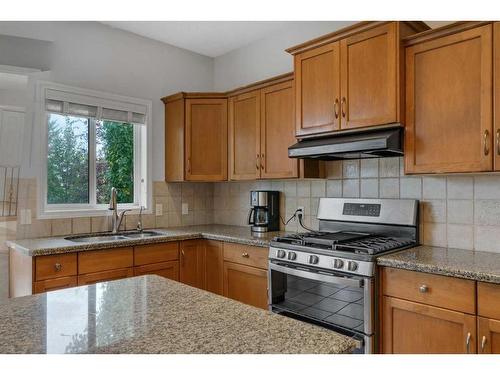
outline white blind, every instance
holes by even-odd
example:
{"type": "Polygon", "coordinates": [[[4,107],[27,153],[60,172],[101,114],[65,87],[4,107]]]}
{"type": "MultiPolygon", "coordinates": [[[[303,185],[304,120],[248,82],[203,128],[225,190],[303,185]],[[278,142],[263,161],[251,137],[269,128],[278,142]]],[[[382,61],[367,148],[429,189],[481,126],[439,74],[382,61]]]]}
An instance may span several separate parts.
{"type": "Polygon", "coordinates": [[[126,102],[121,102],[85,95],[77,94],[51,89],[47,89],[45,93],[45,107],[47,111],[57,113],[86,117],[92,117],[101,120],[106,120],[142,124],[146,124],[146,117],[147,107],[144,105],[126,102]]]}

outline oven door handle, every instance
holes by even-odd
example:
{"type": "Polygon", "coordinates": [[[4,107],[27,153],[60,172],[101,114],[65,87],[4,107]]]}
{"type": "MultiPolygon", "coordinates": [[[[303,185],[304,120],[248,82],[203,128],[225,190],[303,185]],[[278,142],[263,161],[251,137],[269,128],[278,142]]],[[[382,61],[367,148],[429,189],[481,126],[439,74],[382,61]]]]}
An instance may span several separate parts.
{"type": "Polygon", "coordinates": [[[355,278],[347,278],[320,273],[310,272],[300,270],[290,267],[282,266],[271,262],[269,265],[270,269],[295,276],[331,283],[347,286],[354,287],[363,287],[363,280],[355,278]]]}

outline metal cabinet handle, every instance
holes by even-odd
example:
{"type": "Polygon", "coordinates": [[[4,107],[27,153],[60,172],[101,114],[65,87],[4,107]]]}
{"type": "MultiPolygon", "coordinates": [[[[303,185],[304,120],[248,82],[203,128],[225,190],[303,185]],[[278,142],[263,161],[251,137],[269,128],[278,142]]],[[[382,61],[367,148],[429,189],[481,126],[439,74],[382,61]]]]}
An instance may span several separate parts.
{"type": "Polygon", "coordinates": [[[499,128],[496,132],[496,141],[497,155],[500,155],[500,130],[499,128]]]}
{"type": "Polygon", "coordinates": [[[59,263],[55,263],[54,268],[56,272],[58,272],[62,270],[62,265],[59,263]]]}
{"type": "Polygon", "coordinates": [[[484,154],[486,157],[489,153],[489,147],[488,143],[489,135],[489,131],[487,130],[485,130],[483,136],[483,137],[484,154]]]}
{"type": "Polygon", "coordinates": [[[485,346],[487,341],[486,336],[484,336],[482,337],[481,346],[481,352],[484,353],[485,346]]]}
{"type": "Polygon", "coordinates": [[[346,116],[345,106],[346,104],[346,99],[344,96],[341,101],[341,107],[342,117],[345,118],[346,116]]]}
{"type": "Polygon", "coordinates": [[[334,102],[334,111],[335,119],[338,119],[339,115],[339,101],[337,97],[334,102]]]}
{"type": "Polygon", "coordinates": [[[466,340],[466,353],[469,354],[470,352],[470,348],[471,334],[472,333],[468,332],[466,340]]]}
{"type": "Polygon", "coordinates": [[[189,156],[187,159],[187,169],[188,173],[191,173],[191,161],[189,156]]]}
{"type": "Polygon", "coordinates": [[[181,250],[181,267],[184,266],[184,259],[185,255],[184,250],[181,250]]]}
{"type": "Polygon", "coordinates": [[[242,252],[242,257],[247,258],[249,258],[249,254],[245,252],[243,254],[242,252]]]}
{"type": "Polygon", "coordinates": [[[264,154],[261,154],[261,162],[260,164],[261,170],[264,170],[264,167],[263,162],[265,161],[264,154]]]}
{"type": "Polygon", "coordinates": [[[259,170],[260,168],[259,160],[260,162],[259,154],[257,154],[256,159],[256,169],[259,170]]]}
{"type": "Polygon", "coordinates": [[[419,287],[419,291],[422,293],[424,293],[428,292],[428,286],[424,284],[419,287]]]}

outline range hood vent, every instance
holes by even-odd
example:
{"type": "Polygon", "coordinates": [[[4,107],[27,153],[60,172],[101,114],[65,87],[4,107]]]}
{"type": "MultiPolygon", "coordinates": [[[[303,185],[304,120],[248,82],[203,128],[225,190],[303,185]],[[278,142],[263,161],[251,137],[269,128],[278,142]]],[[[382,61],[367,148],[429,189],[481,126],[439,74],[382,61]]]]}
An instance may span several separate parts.
{"type": "Polygon", "coordinates": [[[332,135],[321,137],[310,138],[302,140],[288,148],[288,154],[290,158],[325,160],[357,159],[390,157],[403,155],[403,141],[404,129],[401,124],[393,124],[375,128],[368,128],[360,130],[352,130],[340,131],[332,135]]]}

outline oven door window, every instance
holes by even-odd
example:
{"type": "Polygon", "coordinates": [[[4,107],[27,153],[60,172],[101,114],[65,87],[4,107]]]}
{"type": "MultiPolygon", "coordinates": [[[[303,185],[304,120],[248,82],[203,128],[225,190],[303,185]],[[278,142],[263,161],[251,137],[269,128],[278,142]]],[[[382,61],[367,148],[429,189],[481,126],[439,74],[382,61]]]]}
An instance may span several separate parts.
{"type": "MultiPolygon", "coordinates": [[[[365,332],[364,321],[364,290],[362,286],[349,286],[348,283],[315,280],[271,269],[271,297],[273,310],[283,311],[324,323],[352,331],[369,334],[369,332],[365,332]]],[[[298,271],[303,272],[307,275],[307,271],[298,271]]]]}

